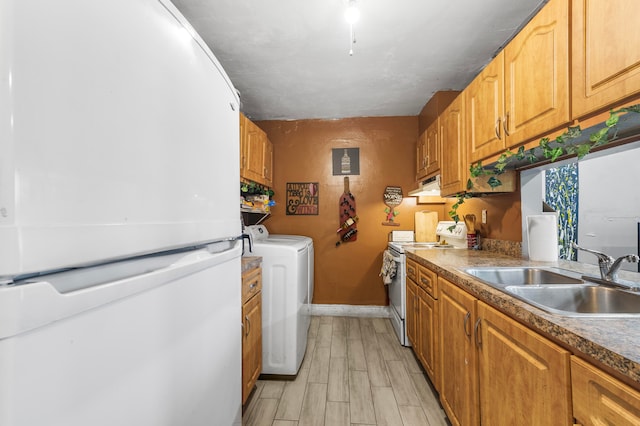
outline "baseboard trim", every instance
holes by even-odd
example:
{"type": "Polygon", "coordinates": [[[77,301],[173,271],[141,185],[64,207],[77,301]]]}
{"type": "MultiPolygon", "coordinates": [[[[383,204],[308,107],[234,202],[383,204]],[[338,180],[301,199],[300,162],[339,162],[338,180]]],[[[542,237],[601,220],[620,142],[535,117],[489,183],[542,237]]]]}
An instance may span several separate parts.
{"type": "Polygon", "coordinates": [[[311,304],[311,316],[341,316],[364,317],[369,317],[386,318],[390,317],[389,306],[352,305],[322,304],[311,304]]]}

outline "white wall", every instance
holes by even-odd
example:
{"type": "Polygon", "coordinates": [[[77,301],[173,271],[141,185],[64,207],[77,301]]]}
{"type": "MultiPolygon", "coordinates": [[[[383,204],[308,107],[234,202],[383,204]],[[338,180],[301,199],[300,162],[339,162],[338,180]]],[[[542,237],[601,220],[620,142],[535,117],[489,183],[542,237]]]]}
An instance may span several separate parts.
{"type": "MultiPolygon", "coordinates": [[[[584,247],[602,251],[615,257],[631,253],[638,253],[638,222],[640,222],[640,141],[621,147],[589,155],[579,162],[579,208],[578,243],[584,247]]],[[[523,231],[523,255],[528,256],[526,229],[526,215],[541,214],[544,195],[544,183],[542,171],[546,168],[557,167],[568,162],[559,162],[546,166],[521,172],[522,227],[523,231]]],[[[585,263],[597,264],[596,256],[579,251],[578,260],[585,263]]],[[[637,271],[637,265],[626,265],[622,269],[637,271]]]]}
{"type": "MultiPolygon", "coordinates": [[[[578,240],[580,245],[602,251],[615,257],[631,253],[637,253],[638,223],[640,219],[640,147],[592,159],[588,157],[579,162],[579,215],[578,240]]],[[[578,261],[594,263],[595,257],[587,253],[578,252],[578,261]]],[[[629,269],[626,264],[624,269],[637,270],[637,265],[632,265],[629,269]]]]}

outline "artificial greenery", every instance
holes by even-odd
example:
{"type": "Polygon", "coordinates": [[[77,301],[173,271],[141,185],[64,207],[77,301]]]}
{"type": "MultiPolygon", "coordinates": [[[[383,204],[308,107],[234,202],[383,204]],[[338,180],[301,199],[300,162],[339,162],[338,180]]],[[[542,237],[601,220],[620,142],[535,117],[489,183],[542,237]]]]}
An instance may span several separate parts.
{"type": "Polygon", "coordinates": [[[615,140],[617,136],[617,124],[622,113],[640,113],[640,103],[632,106],[621,108],[617,110],[611,110],[609,118],[604,122],[604,126],[590,134],[587,141],[579,143],[570,143],[582,135],[582,130],[580,126],[568,127],[566,131],[552,140],[546,137],[540,140],[538,146],[526,150],[523,145],[515,152],[508,149],[499,156],[495,164],[488,166],[483,166],[481,161],[470,165],[470,178],[467,182],[467,192],[460,193],[448,214],[457,223],[460,219],[457,211],[460,205],[464,204],[465,200],[474,196],[470,192],[473,188],[473,179],[482,176],[490,176],[487,183],[493,190],[503,184],[498,177],[507,170],[509,166],[515,163],[521,164],[526,163],[531,164],[548,161],[553,162],[562,157],[575,155],[579,160],[589,154],[593,148],[605,145],[615,140]]]}
{"type": "Polygon", "coordinates": [[[267,195],[271,198],[274,194],[274,191],[267,187],[263,185],[250,181],[248,182],[241,182],[240,189],[241,195],[267,195]]]}

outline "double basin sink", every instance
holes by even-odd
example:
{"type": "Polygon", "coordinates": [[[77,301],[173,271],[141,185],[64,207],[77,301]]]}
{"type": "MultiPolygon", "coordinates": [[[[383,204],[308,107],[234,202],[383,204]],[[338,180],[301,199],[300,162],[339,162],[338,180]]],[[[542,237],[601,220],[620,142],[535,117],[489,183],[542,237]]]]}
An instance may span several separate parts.
{"type": "Polygon", "coordinates": [[[640,317],[640,294],[620,289],[607,287],[583,280],[579,274],[568,271],[560,273],[548,268],[526,267],[477,267],[464,269],[464,271],[480,280],[521,300],[548,312],[561,315],[575,317],[640,317]]]}

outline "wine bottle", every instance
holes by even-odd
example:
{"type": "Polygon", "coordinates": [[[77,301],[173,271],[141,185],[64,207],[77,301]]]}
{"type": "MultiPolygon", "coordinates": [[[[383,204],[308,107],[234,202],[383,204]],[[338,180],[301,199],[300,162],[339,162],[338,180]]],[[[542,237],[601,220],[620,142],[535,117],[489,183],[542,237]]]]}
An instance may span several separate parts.
{"type": "Polygon", "coordinates": [[[354,224],[358,221],[358,216],[353,216],[355,217],[350,217],[342,224],[341,224],[340,228],[337,229],[336,233],[338,233],[343,230],[348,228],[354,224]]]}
{"type": "Polygon", "coordinates": [[[340,245],[343,242],[347,242],[357,233],[357,229],[351,229],[348,231],[343,235],[342,234],[341,240],[336,242],[335,245],[336,247],[340,245]]]}
{"type": "Polygon", "coordinates": [[[349,240],[357,233],[357,229],[352,229],[347,232],[341,237],[342,241],[346,241],[345,242],[349,240]]]}

